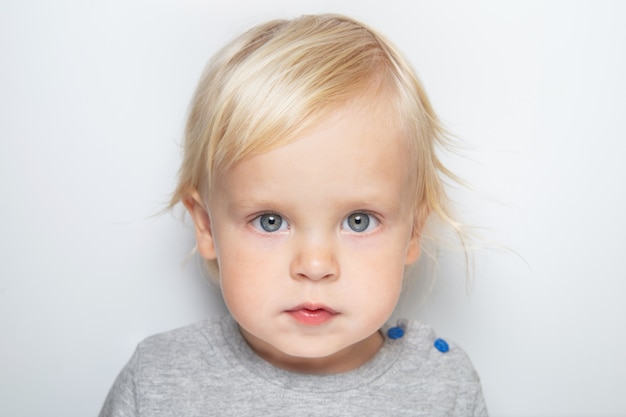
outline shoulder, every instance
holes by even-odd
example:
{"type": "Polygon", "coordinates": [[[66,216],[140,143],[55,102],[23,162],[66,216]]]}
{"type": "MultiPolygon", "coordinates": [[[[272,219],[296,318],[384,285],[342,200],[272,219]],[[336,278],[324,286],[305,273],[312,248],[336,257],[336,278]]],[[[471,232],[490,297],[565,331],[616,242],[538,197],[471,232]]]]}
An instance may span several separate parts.
{"type": "Polygon", "coordinates": [[[182,327],[150,336],[138,344],[134,357],[138,368],[148,367],[154,369],[165,368],[170,369],[185,369],[200,361],[206,361],[217,354],[216,350],[220,347],[221,331],[221,323],[227,319],[223,317],[214,317],[182,327]]]}
{"type": "Polygon", "coordinates": [[[411,322],[407,325],[405,354],[418,360],[423,375],[431,375],[434,380],[444,381],[446,384],[479,385],[479,377],[467,353],[457,344],[453,340],[439,336],[431,326],[417,322],[411,322]]]}
{"type": "Polygon", "coordinates": [[[451,407],[455,410],[454,415],[462,415],[481,416],[486,414],[480,379],[470,359],[464,350],[454,342],[437,334],[431,326],[417,322],[408,322],[406,328],[402,343],[402,353],[396,367],[396,377],[402,380],[401,385],[410,386],[412,391],[421,390],[428,392],[428,401],[437,409],[451,407]]]}
{"type": "Polygon", "coordinates": [[[419,362],[423,365],[430,365],[438,368],[467,369],[475,373],[473,366],[466,352],[458,345],[453,341],[447,338],[439,336],[431,326],[419,322],[413,321],[407,323],[404,339],[404,352],[406,356],[419,357],[419,362]]]}
{"type": "Polygon", "coordinates": [[[118,376],[107,397],[100,416],[125,416],[148,415],[152,416],[171,415],[193,415],[193,404],[197,403],[197,397],[214,383],[212,379],[202,378],[202,375],[218,375],[228,369],[220,351],[223,339],[223,324],[228,322],[228,318],[213,318],[197,323],[151,336],[139,343],[132,357],[118,376]]]}
{"type": "Polygon", "coordinates": [[[208,328],[214,327],[219,324],[220,318],[212,318],[200,321],[181,327],[155,334],[148,337],[139,343],[138,348],[147,350],[154,349],[166,349],[171,346],[178,346],[196,342],[199,339],[203,339],[208,328]]]}

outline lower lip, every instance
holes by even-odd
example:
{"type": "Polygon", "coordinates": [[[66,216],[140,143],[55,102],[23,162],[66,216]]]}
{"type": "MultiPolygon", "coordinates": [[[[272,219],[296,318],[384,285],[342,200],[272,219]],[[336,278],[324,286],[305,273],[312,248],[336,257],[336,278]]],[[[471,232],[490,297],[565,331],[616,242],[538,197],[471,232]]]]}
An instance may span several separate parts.
{"type": "Polygon", "coordinates": [[[314,326],[323,324],[333,319],[336,314],[324,309],[311,310],[305,309],[300,309],[296,310],[291,310],[286,312],[297,321],[302,324],[314,326]]]}

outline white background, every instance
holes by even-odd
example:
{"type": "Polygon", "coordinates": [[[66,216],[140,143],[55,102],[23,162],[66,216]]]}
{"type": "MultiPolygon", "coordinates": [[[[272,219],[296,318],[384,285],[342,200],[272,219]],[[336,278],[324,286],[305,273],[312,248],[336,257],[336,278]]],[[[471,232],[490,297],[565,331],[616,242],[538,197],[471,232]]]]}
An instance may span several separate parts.
{"type": "Polygon", "coordinates": [[[440,335],[459,342],[469,353],[482,378],[487,404],[493,416],[626,416],[626,326],[625,221],[626,3],[617,1],[356,1],[352,2],[271,0],[261,1],[85,1],[5,0],[0,3],[0,387],[0,416],[95,416],[116,374],[143,337],[222,311],[218,295],[203,283],[200,262],[183,262],[194,243],[190,228],[169,214],[158,216],[175,184],[180,141],[188,102],[205,60],[223,43],[251,25],[272,18],[328,11],[347,14],[365,21],[394,40],[414,64],[440,116],[449,129],[468,145],[467,160],[450,158],[451,167],[480,192],[453,191],[464,218],[503,248],[475,252],[475,289],[467,296],[463,267],[456,254],[442,254],[437,283],[426,303],[401,311],[435,325],[440,335]]]}

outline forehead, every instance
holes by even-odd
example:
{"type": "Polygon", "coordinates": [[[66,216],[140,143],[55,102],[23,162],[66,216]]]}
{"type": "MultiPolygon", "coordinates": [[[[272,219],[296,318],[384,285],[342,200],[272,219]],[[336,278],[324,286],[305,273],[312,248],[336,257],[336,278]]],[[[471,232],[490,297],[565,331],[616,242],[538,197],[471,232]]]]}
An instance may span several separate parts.
{"type": "Polygon", "coordinates": [[[362,98],[350,102],[335,110],[305,133],[294,140],[269,151],[248,158],[236,164],[217,177],[216,189],[227,190],[229,195],[241,199],[288,198],[286,190],[302,190],[297,199],[313,199],[312,203],[316,204],[326,198],[341,198],[342,194],[355,200],[398,199],[408,197],[414,175],[405,137],[396,120],[395,113],[383,102],[362,98]]]}

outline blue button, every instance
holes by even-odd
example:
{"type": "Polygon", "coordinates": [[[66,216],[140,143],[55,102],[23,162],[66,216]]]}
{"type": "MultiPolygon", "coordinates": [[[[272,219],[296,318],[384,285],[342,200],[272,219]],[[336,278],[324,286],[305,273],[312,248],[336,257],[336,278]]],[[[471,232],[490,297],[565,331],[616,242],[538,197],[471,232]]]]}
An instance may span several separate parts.
{"type": "Polygon", "coordinates": [[[400,327],[396,326],[388,329],[387,334],[390,339],[397,339],[403,337],[404,333],[404,330],[400,327]]]}
{"type": "Polygon", "coordinates": [[[449,351],[449,347],[448,343],[444,340],[440,338],[438,339],[436,339],[434,343],[434,347],[438,350],[443,353],[445,353],[449,351]]]}

